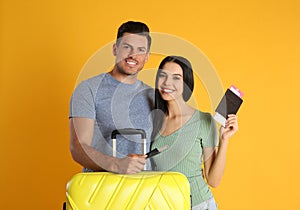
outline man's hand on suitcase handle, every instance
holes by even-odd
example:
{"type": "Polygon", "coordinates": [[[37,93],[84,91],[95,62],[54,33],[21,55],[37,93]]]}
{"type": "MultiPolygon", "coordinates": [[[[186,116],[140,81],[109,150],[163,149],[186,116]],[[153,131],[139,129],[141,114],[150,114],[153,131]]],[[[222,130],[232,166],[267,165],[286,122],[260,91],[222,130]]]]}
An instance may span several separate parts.
{"type": "Polygon", "coordinates": [[[132,174],[140,172],[143,170],[146,163],[146,159],[147,155],[139,154],[130,154],[126,157],[118,160],[118,173],[123,174],[132,174]]]}

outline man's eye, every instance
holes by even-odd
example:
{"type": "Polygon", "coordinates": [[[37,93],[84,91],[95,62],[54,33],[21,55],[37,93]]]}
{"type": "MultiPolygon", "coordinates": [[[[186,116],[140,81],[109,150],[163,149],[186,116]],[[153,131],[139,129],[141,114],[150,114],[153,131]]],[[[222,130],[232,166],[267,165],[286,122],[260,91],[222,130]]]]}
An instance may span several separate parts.
{"type": "Polygon", "coordinates": [[[166,77],[166,75],[162,73],[161,74],[160,72],[159,77],[166,77]]]}
{"type": "Polygon", "coordinates": [[[142,53],[146,53],[146,50],[144,49],[139,49],[139,52],[142,53]]]}

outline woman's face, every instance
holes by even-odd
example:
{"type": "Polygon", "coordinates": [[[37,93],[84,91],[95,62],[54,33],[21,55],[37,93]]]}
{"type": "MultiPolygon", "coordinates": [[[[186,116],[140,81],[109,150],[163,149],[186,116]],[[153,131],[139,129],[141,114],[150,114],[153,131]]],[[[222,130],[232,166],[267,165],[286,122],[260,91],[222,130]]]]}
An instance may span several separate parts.
{"type": "Polygon", "coordinates": [[[165,63],[161,71],[158,76],[158,86],[159,92],[164,101],[165,100],[168,101],[176,99],[182,99],[183,89],[183,71],[181,67],[176,63],[172,62],[169,62],[165,63]]]}

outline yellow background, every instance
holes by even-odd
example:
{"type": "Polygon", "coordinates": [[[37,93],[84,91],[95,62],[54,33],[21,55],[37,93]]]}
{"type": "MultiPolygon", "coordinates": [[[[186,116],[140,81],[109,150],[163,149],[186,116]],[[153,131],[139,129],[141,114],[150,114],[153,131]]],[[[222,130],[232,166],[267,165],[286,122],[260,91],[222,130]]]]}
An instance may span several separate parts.
{"type": "MultiPolygon", "coordinates": [[[[221,185],[213,191],[220,210],[287,209],[300,209],[299,196],[300,183],[299,150],[299,107],[300,35],[300,2],[295,0],[276,1],[266,0],[238,1],[239,0],[219,1],[187,0],[183,1],[166,0],[136,1],[64,0],[40,1],[36,0],[20,1],[0,0],[0,31],[0,167],[1,209],[41,209],[46,210],[60,209],[65,198],[65,186],[70,177],[81,170],[80,166],[72,161],[69,151],[68,113],[70,97],[81,69],[86,62],[97,50],[115,39],[117,28],[121,23],[130,19],[145,21],[150,27],[151,31],[176,35],[192,43],[204,52],[213,64],[225,89],[233,83],[245,93],[244,103],[239,113],[239,131],[231,140],[228,154],[226,170],[221,185]]],[[[201,105],[201,100],[208,100],[199,96],[197,100],[200,108],[211,111],[208,105],[201,105]]]]}

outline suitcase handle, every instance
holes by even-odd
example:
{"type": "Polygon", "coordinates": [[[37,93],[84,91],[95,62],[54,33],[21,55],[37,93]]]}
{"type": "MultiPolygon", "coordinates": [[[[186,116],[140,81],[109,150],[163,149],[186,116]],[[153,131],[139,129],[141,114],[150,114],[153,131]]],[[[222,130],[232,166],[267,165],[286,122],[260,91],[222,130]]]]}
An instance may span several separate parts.
{"type": "Polygon", "coordinates": [[[111,135],[111,139],[116,139],[116,137],[118,134],[125,135],[135,135],[140,134],[142,139],[146,139],[146,134],[144,130],[140,129],[128,128],[124,128],[126,129],[117,129],[113,131],[111,135]]]}
{"type": "MultiPolygon", "coordinates": [[[[146,134],[144,130],[143,129],[125,128],[123,129],[119,129],[113,130],[111,136],[112,142],[112,146],[113,152],[112,150],[113,157],[116,157],[116,137],[118,134],[125,135],[135,135],[139,134],[141,135],[142,145],[142,154],[146,154],[146,134]]],[[[146,170],[146,166],[145,164],[145,168],[146,170]]]]}

